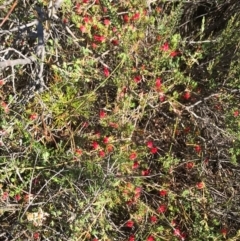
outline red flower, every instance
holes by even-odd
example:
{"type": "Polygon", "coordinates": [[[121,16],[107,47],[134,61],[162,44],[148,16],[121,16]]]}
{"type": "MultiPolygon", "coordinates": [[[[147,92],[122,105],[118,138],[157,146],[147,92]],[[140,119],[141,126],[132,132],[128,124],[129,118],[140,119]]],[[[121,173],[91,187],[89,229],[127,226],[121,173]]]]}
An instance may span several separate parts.
{"type": "Polygon", "coordinates": [[[187,170],[188,169],[189,170],[193,168],[194,167],[194,163],[192,162],[187,162],[185,166],[187,170]]]}
{"type": "Polygon", "coordinates": [[[9,113],[9,109],[7,104],[3,101],[1,103],[2,108],[3,108],[5,113],[9,113]]]}
{"type": "Polygon", "coordinates": [[[160,102],[164,102],[166,98],[164,94],[160,93],[160,94],[159,98],[160,102]]]}
{"type": "Polygon", "coordinates": [[[195,147],[195,151],[198,153],[202,152],[201,151],[201,146],[200,145],[196,145],[195,147]]]}
{"type": "Polygon", "coordinates": [[[118,128],[118,124],[113,122],[110,122],[109,125],[110,126],[116,129],[118,128]]]}
{"type": "Polygon", "coordinates": [[[204,160],[204,164],[207,165],[209,164],[209,158],[207,158],[204,160]]]}
{"type": "Polygon", "coordinates": [[[149,237],[148,235],[147,241],[155,241],[155,239],[151,234],[149,237]]]}
{"type": "Polygon", "coordinates": [[[119,41],[116,39],[115,39],[111,41],[112,44],[116,46],[119,45],[119,41]]]}
{"type": "Polygon", "coordinates": [[[3,202],[4,201],[7,200],[8,196],[9,196],[8,192],[3,192],[2,197],[3,202]]]}
{"type": "Polygon", "coordinates": [[[67,24],[68,23],[68,19],[67,18],[63,18],[63,24],[67,24]]]}
{"type": "Polygon", "coordinates": [[[108,10],[107,7],[103,7],[103,12],[106,13],[107,13],[108,10]]]}
{"type": "Polygon", "coordinates": [[[98,149],[99,145],[95,140],[92,144],[92,146],[94,150],[98,149]]]}
{"type": "Polygon", "coordinates": [[[135,241],[135,236],[134,235],[130,235],[129,240],[127,241],[135,241]]]}
{"type": "Polygon", "coordinates": [[[124,16],[123,14],[123,19],[125,23],[128,23],[129,21],[129,17],[126,13],[124,16]]]}
{"type": "Polygon", "coordinates": [[[134,226],[134,222],[130,220],[131,221],[127,221],[125,225],[127,227],[132,228],[134,226]]]}
{"type": "Polygon", "coordinates": [[[235,110],[233,114],[235,118],[236,117],[239,115],[239,111],[237,110],[235,110]]]}
{"type": "Polygon", "coordinates": [[[82,155],[82,150],[78,148],[78,149],[75,150],[75,152],[78,156],[82,155]]]}
{"type": "Polygon", "coordinates": [[[88,16],[84,16],[83,19],[84,22],[87,23],[91,22],[92,21],[90,17],[88,16]]]}
{"type": "Polygon", "coordinates": [[[137,169],[139,166],[139,162],[138,161],[134,161],[134,165],[133,163],[132,169],[137,169]]]}
{"type": "Polygon", "coordinates": [[[165,42],[161,48],[163,51],[168,51],[169,49],[169,45],[166,41],[166,44],[165,42]]]}
{"type": "Polygon", "coordinates": [[[100,119],[105,118],[107,114],[106,113],[105,111],[101,110],[100,111],[99,115],[100,119]]]}
{"type": "Polygon", "coordinates": [[[188,91],[186,91],[183,95],[183,99],[188,100],[191,98],[191,93],[188,91]]]}
{"type": "Polygon", "coordinates": [[[147,144],[148,149],[149,148],[153,148],[153,142],[152,141],[148,141],[147,144]]]}
{"type": "Polygon", "coordinates": [[[185,240],[186,236],[186,235],[182,233],[179,229],[176,228],[176,230],[175,228],[173,233],[175,237],[176,236],[179,237],[182,241],[185,240]]]}
{"type": "Polygon", "coordinates": [[[109,137],[105,136],[103,139],[103,143],[106,144],[109,142],[109,137]]]}
{"type": "Polygon", "coordinates": [[[150,150],[152,154],[153,154],[157,153],[158,149],[156,147],[152,147],[154,148],[150,148],[152,149],[150,150]]]}
{"type": "Polygon", "coordinates": [[[106,67],[105,66],[103,71],[105,76],[108,77],[110,74],[110,72],[108,68],[106,67]]]}
{"type": "Polygon", "coordinates": [[[221,105],[215,105],[215,109],[217,110],[221,110],[222,109],[221,105]]]}
{"type": "Polygon", "coordinates": [[[185,133],[189,133],[191,129],[190,127],[186,127],[184,130],[185,133]]]}
{"type": "Polygon", "coordinates": [[[181,234],[180,230],[178,229],[174,229],[174,235],[176,236],[180,236],[181,234]]]}
{"type": "Polygon", "coordinates": [[[80,31],[83,33],[87,32],[86,31],[86,27],[83,25],[79,27],[80,31]]]}
{"type": "Polygon", "coordinates": [[[164,197],[165,196],[167,195],[167,191],[165,190],[160,190],[160,193],[159,191],[160,196],[164,197]]]}
{"type": "Polygon", "coordinates": [[[203,182],[198,182],[196,185],[197,188],[199,189],[203,189],[205,187],[205,183],[203,182]]]}
{"type": "Polygon", "coordinates": [[[220,231],[220,232],[224,237],[225,239],[227,234],[227,229],[226,228],[222,228],[220,231]]]}
{"type": "Polygon", "coordinates": [[[84,122],[82,125],[82,127],[86,128],[90,125],[89,124],[88,122],[84,122]]]}
{"type": "Polygon", "coordinates": [[[181,236],[180,234],[181,241],[184,241],[187,236],[185,233],[181,233],[181,236]]]}
{"type": "Polygon", "coordinates": [[[127,93],[128,89],[125,85],[122,89],[122,91],[124,94],[127,93]]]}
{"type": "Polygon", "coordinates": [[[95,41],[100,42],[104,42],[105,41],[105,37],[104,36],[94,35],[93,37],[95,41]]]}
{"type": "Polygon", "coordinates": [[[125,203],[129,206],[132,206],[134,204],[134,200],[130,200],[125,203]]]}
{"type": "Polygon", "coordinates": [[[36,120],[38,118],[38,114],[36,113],[34,113],[30,115],[30,120],[36,120]]]}
{"type": "Polygon", "coordinates": [[[142,171],[142,176],[148,176],[150,173],[150,169],[147,169],[142,171]]]}
{"type": "Polygon", "coordinates": [[[21,198],[20,194],[16,194],[15,197],[15,199],[17,202],[21,200],[21,198]]]}
{"type": "Polygon", "coordinates": [[[137,157],[137,153],[136,152],[132,152],[129,157],[131,161],[132,160],[135,160],[137,157]]]}
{"type": "Polygon", "coordinates": [[[153,216],[150,217],[150,222],[154,224],[155,223],[157,222],[157,217],[153,215],[153,216]]]}
{"type": "Polygon", "coordinates": [[[139,83],[141,80],[141,76],[135,76],[134,78],[134,82],[137,83],[139,83]]]}
{"type": "Polygon", "coordinates": [[[139,13],[135,13],[132,17],[131,19],[134,21],[139,19],[140,17],[140,13],[138,12],[139,13]]]}
{"type": "Polygon", "coordinates": [[[176,51],[172,51],[170,54],[171,57],[174,57],[178,55],[180,53],[176,51]]]}
{"type": "Polygon", "coordinates": [[[163,204],[159,206],[157,210],[159,213],[163,213],[167,210],[167,206],[163,204]]]}
{"type": "Polygon", "coordinates": [[[106,146],[108,147],[106,148],[108,152],[112,152],[113,150],[113,145],[110,144],[106,146]]]}
{"type": "Polygon", "coordinates": [[[98,47],[97,44],[93,43],[91,44],[93,49],[96,49],[98,47]]]}
{"type": "Polygon", "coordinates": [[[102,157],[104,157],[105,156],[105,152],[102,150],[99,151],[99,156],[102,157]]]}
{"type": "Polygon", "coordinates": [[[0,86],[4,85],[4,80],[1,79],[0,82],[0,86]]]}
{"type": "Polygon", "coordinates": [[[136,187],[135,192],[135,198],[138,199],[141,195],[142,188],[140,187],[136,187]]]}
{"type": "Polygon", "coordinates": [[[78,2],[75,6],[76,10],[76,13],[79,14],[81,13],[80,4],[78,2]]]}
{"type": "Polygon", "coordinates": [[[34,240],[35,239],[39,239],[40,238],[40,234],[37,232],[36,231],[33,235],[34,240]]]}
{"type": "Polygon", "coordinates": [[[88,3],[90,1],[88,0],[83,0],[83,3],[88,3]]]}
{"type": "Polygon", "coordinates": [[[104,21],[103,21],[105,26],[109,26],[111,23],[109,19],[104,19],[104,21]]]}
{"type": "Polygon", "coordinates": [[[158,90],[162,89],[161,88],[162,83],[160,78],[157,78],[155,84],[156,89],[158,90]]]}

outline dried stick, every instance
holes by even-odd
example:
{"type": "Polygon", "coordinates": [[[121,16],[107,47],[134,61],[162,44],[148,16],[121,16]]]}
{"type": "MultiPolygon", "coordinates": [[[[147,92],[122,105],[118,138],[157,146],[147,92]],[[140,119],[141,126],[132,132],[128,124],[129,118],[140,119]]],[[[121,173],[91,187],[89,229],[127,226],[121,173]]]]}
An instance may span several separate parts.
{"type": "Polygon", "coordinates": [[[22,54],[22,53],[17,50],[13,48],[8,48],[8,49],[1,51],[0,52],[1,53],[10,51],[14,51],[15,52],[24,58],[24,59],[8,60],[7,60],[0,62],[0,68],[5,68],[9,66],[14,67],[12,66],[18,65],[22,65],[29,64],[36,61],[36,58],[33,56],[27,57],[22,54]]]}
{"type": "Polygon", "coordinates": [[[29,58],[24,59],[8,60],[1,62],[0,63],[0,68],[5,68],[9,66],[22,65],[24,65],[32,63],[36,61],[36,58],[34,56],[30,56],[29,58]]]}
{"type": "Polygon", "coordinates": [[[31,22],[25,25],[19,26],[21,27],[16,27],[12,29],[8,30],[0,30],[0,33],[8,33],[17,31],[27,29],[29,27],[34,26],[32,25],[36,25],[38,24],[38,20],[36,19],[31,22]]]}
{"type": "Polygon", "coordinates": [[[9,16],[12,12],[16,6],[18,2],[18,0],[16,0],[12,6],[10,10],[6,16],[3,20],[1,24],[0,25],[1,28],[2,26],[7,20],[9,16]]]}

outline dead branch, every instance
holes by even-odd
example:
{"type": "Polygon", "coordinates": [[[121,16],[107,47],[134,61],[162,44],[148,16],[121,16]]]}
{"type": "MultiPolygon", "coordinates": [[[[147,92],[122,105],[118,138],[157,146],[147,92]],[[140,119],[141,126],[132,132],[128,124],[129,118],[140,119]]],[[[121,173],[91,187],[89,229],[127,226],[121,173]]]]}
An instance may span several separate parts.
{"type": "Polygon", "coordinates": [[[14,29],[6,30],[0,30],[0,33],[9,33],[18,31],[23,30],[24,30],[30,27],[38,24],[38,20],[36,18],[35,20],[29,23],[28,24],[13,28],[14,29]]]}
{"type": "Polygon", "coordinates": [[[10,66],[23,65],[30,64],[36,61],[36,58],[34,56],[30,56],[29,58],[24,59],[8,60],[0,62],[0,68],[5,68],[10,66]]]}
{"type": "Polygon", "coordinates": [[[16,0],[9,11],[5,18],[3,20],[1,24],[0,25],[1,28],[2,26],[7,20],[10,15],[16,6],[17,6],[18,0],[16,0]]]}

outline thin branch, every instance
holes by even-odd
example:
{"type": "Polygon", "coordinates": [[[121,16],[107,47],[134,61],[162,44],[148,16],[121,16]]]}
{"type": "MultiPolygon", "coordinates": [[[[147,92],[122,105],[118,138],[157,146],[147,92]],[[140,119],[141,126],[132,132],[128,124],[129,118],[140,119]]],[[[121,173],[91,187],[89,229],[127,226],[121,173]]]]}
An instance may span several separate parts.
{"type": "Polygon", "coordinates": [[[30,56],[29,58],[24,59],[8,60],[1,62],[0,63],[0,68],[5,68],[9,66],[14,67],[12,66],[19,65],[23,65],[30,64],[36,61],[36,58],[34,56],[30,56]]]}
{"type": "Polygon", "coordinates": [[[53,17],[53,16],[58,18],[56,15],[57,10],[58,12],[58,8],[60,8],[63,2],[63,0],[55,0],[53,4],[53,1],[50,1],[48,8],[49,10],[49,15],[47,16],[52,17],[53,17]]]}
{"type": "Polygon", "coordinates": [[[5,53],[11,51],[13,51],[20,55],[22,57],[27,59],[27,57],[20,52],[14,48],[10,48],[12,47],[8,48],[2,51],[0,51],[0,53],[5,53]]]}
{"type": "Polygon", "coordinates": [[[11,51],[13,51],[20,55],[20,56],[24,58],[24,59],[8,60],[7,60],[0,62],[0,68],[5,68],[9,66],[14,67],[12,66],[19,65],[24,65],[29,64],[36,61],[36,58],[33,56],[27,57],[22,54],[22,53],[17,50],[13,48],[9,48],[7,49],[6,49],[2,51],[0,51],[0,53],[4,53],[5,51],[5,53],[11,51]]]}
{"type": "Polygon", "coordinates": [[[215,94],[211,94],[210,96],[203,98],[203,100],[198,101],[190,106],[187,106],[186,109],[188,110],[202,103],[202,102],[207,100],[215,96],[218,96],[220,94],[213,93],[215,94]]]}
{"type": "Polygon", "coordinates": [[[38,20],[36,18],[35,20],[27,24],[17,27],[14,28],[9,30],[0,30],[0,33],[9,33],[17,31],[24,30],[34,25],[37,25],[38,24],[38,20]]]}
{"type": "Polygon", "coordinates": [[[216,39],[215,40],[213,39],[214,40],[210,40],[198,41],[183,41],[183,42],[191,44],[195,44],[210,43],[214,43],[220,41],[216,39]]]}
{"type": "Polygon", "coordinates": [[[18,0],[16,0],[12,6],[10,10],[6,16],[3,20],[1,24],[0,25],[1,28],[2,26],[7,20],[10,15],[16,6],[18,2],[18,0]]]}

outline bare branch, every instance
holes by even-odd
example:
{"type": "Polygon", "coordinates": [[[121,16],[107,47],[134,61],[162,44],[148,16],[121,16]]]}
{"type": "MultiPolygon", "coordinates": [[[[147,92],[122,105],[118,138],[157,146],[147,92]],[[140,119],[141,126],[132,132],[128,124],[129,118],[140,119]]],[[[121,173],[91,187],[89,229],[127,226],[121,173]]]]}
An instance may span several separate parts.
{"type": "Polygon", "coordinates": [[[16,0],[12,6],[10,10],[6,16],[3,20],[1,24],[0,25],[1,28],[2,26],[7,20],[10,15],[16,6],[17,6],[18,0],[16,0]]]}
{"type": "Polygon", "coordinates": [[[34,25],[37,25],[38,24],[38,20],[37,19],[29,23],[28,24],[13,28],[14,29],[6,30],[0,30],[0,33],[8,33],[17,31],[24,30],[34,25]]]}
{"type": "Polygon", "coordinates": [[[36,61],[36,58],[34,56],[30,56],[29,58],[24,59],[8,60],[1,62],[0,63],[0,68],[5,68],[9,66],[22,65],[30,64],[36,61]]]}

